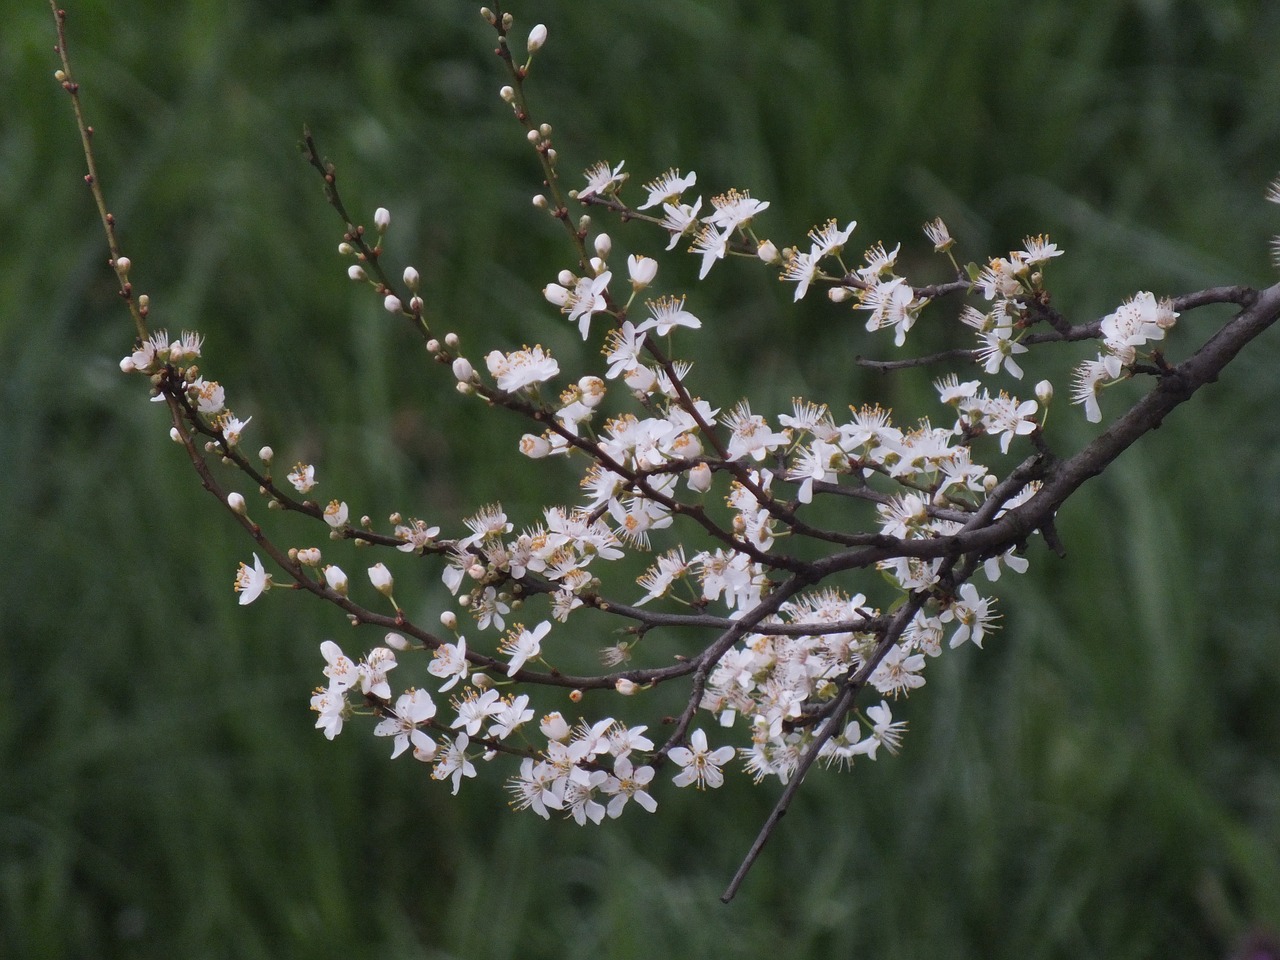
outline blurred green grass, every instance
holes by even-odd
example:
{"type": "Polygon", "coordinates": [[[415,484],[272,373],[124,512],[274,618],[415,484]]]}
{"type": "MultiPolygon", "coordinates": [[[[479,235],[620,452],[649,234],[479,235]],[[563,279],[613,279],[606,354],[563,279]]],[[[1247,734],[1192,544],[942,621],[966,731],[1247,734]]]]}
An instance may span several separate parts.
{"type": "MultiPolygon", "coordinates": [[[[229,585],[249,547],[209,505],[166,437],[162,418],[114,368],[131,335],[112,291],[64,96],[53,82],[49,12],[36,2],[10,5],[0,49],[0,215],[11,231],[0,251],[0,504],[0,955],[7,957],[810,957],[850,950],[881,958],[1222,956],[1249,929],[1280,929],[1279,435],[1276,336],[1255,344],[1226,377],[1079,495],[1060,519],[1068,560],[1034,549],[1032,575],[1002,588],[1004,628],[987,646],[942,659],[903,711],[913,725],[901,758],[814,777],[735,904],[715,900],[773,800],[735,779],[711,798],[662,793],[660,814],[591,830],[508,815],[492,775],[455,798],[356,728],[331,745],[312,729],[305,697],[319,679],[317,643],[343,624],[288,593],[240,610],[229,585]]],[[[704,192],[739,186],[773,202],[764,226],[781,239],[833,215],[861,222],[855,240],[915,243],[921,221],[942,214],[971,258],[1002,251],[1045,229],[1069,251],[1054,268],[1056,304],[1078,319],[1097,315],[1140,287],[1167,294],[1223,282],[1271,283],[1265,245],[1277,222],[1260,194],[1280,163],[1280,9],[1259,0],[1149,0],[1100,5],[1002,0],[589,4],[560,0],[515,11],[552,29],[531,89],[538,117],[554,123],[565,171],[623,157],[638,181],[674,165],[697,169],[704,192]]],[[[324,485],[376,517],[397,508],[447,519],[497,496],[523,514],[564,488],[509,471],[518,426],[457,403],[400,329],[344,277],[336,223],[294,147],[304,121],[338,165],[352,210],[393,209],[392,258],[422,268],[432,311],[474,351],[541,340],[571,369],[584,347],[537,295],[566,259],[561,237],[527,203],[537,184],[528,152],[495,94],[502,81],[474,7],[453,2],[98,2],[71,5],[72,41],[108,189],[138,278],[164,323],[207,333],[207,364],[253,421],[249,442],[319,462],[324,485]]],[[[848,358],[869,349],[856,322],[812,299],[793,312],[787,291],[748,266],[722,264],[691,294],[708,328],[686,342],[725,403],[749,389],[757,410],[781,411],[797,392],[841,404],[880,388],[904,408],[926,410],[924,390],[861,376],[848,358]]],[[[1087,435],[1066,409],[1053,417],[1053,441],[1069,450],[1087,435]]],[[[620,247],[653,253],[661,240],[634,225],[611,230],[620,247]]],[[[1211,329],[1197,314],[1171,350],[1211,329]]]]}

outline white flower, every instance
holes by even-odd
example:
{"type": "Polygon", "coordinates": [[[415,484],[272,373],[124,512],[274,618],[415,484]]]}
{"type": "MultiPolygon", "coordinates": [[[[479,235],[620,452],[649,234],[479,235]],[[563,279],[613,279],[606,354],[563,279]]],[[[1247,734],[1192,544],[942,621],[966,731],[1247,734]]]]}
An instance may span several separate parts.
{"type": "Polygon", "coordinates": [[[511,678],[523,667],[527,660],[539,658],[541,641],[551,629],[551,622],[543,621],[531,631],[524,629],[523,625],[518,625],[509,632],[506,638],[500,646],[500,650],[510,656],[510,663],[507,674],[511,678]]]}
{"type": "Polygon", "coordinates": [[[606,194],[623,182],[628,175],[621,173],[625,161],[610,169],[607,162],[596,163],[584,173],[587,180],[587,186],[578,192],[577,196],[582,199],[595,194],[606,194]]]}
{"type": "Polygon", "coordinates": [[[1086,419],[1092,423],[1101,422],[1102,416],[1099,401],[1099,393],[1107,377],[1106,365],[1099,359],[1083,361],[1073,372],[1072,378],[1071,399],[1072,404],[1082,404],[1085,408],[1086,419]]]}
{"type": "Polygon", "coordinates": [[[453,786],[452,794],[458,794],[462,777],[472,778],[476,776],[475,766],[467,759],[466,751],[469,744],[469,737],[464,732],[451,742],[446,741],[446,747],[443,754],[437,761],[432,775],[435,780],[452,779],[453,786]]]}
{"type": "Polygon", "coordinates": [[[549,380],[559,374],[558,362],[548,352],[538,345],[506,354],[496,350],[490,352],[486,358],[486,363],[490,373],[495,377],[499,389],[512,392],[549,380]]]}
{"type": "Polygon", "coordinates": [[[646,811],[652,813],[656,811],[657,804],[645,789],[655,775],[651,766],[635,768],[627,757],[621,757],[615,761],[612,775],[608,776],[600,788],[602,792],[613,795],[607,807],[607,813],[610,818],[616,818],[620,815],[628,800],[633,799],[646,811]]]}
{"type": "Polygon", "coordinates": [[[447,681],[441,687],[441,692],[445,692],[467,676],[469,669],[469,663],[466,657],[466,644],[465,637],[459,637],[457,644],[442,644],[435,650],[432,661],[428,666],[428,673],[447,681]]]}
{"type": "Polygon", "coordinates": [[[495,689],[491,688],[480,694],[469,689],[461,701],[452,701],[458,714],[450,726],[455,729],[463,726],[467,735],[472,736],[478,733],[485,720],[503,707],[499,701],[500,693],[495,689]]]}
{"type": "Polygon", "coordinates": [[[334,641],[326,640],[321,643],[320,650],[327,664],[323,671],[325,676],[330,679],[328,689],[332,692],[339,693],[353,686],[359,679],[359,671],[355,663],[343,653],[340,647],[334,641]]]}
{"type": "Polygon", "coordinates": [[[660,336],[666,336],[674,327],[679,326],[697,329],[702,325],[698,318],[684,309],[685,298],[665,296],[655,301],[648,301],[647,304],[652,318],[642,322],[635,330],[639,333],[652,329],[660,336]]]}
{"type": "Polygon", "coordinates": [[[986,631],[997,616],[990,611],[992,600],[980,597],[975,586],[969,582],[961,586],[959,591],[960,597],[952,605],[942,612],[940,619],[944,622],[956,622],[958,626],[950,641],[950,647],[955,648],[970,639],[980,649],[986,631]]]}
{"type": "Polygon", "coordinates": [[[307,494],[316,484],[315,469],[313,465],[298,462],[293,469],[286,477],[299,493],[307,494]]]}
{"type": "Polygon", "coordinates": [[[347,504],[333,499],[324,510],[324,519],[332,529],[341,529],[347,522],[349,513],[347,504]]]}
{"type": "Polygon", "coordinates": [[[327,739],[332,740],[340,733],[343,725],[346,706],[345,694],[342,690],[336,691],[331,688],[327,690],[317,690],[310,700],[310,708],[319,714],[314,727],[323,731],[327,739]]]}
{"type": "Polygon", "coordinates": [[[906,692],[924,685],[925,680],[919,673],[925,665],[925,657],[921,654],[910,654],[903,645],[897,645],[883,658],[869,679],[870,684],[881,693],[897,696],[899,692],[906,692]]]}
{"type": "Polygon", "coordinates": [[[272,587],[272,575],[266,572],[256,552],[253,556],[253,568],[248,567],[245,563],[241,562],[235,578],[234,589],[239,595],[239,605],[248,605],[272,587]]]}
{"type": "Polygon", "coordinates": [[[385,718],[375,727],[374,736],[394,736],[392,759],[398,757],[412,745],[415,749],[415,755],[426,757],[434,755],[437,746],[419,727],[436,715],[436,706],[426,690],[414,689],[404,693],[397,699],[392,716],[385,718]]]}
{"type": "Polygon", "coordinates": [[[649,197],[638,209],[643,210],[657,206],[677,203],[683,191],[696,184],[697,174],[691,171],[687,176],[681,176],[678,169],[671,169],[643,186],[649,197]]]}
{"type": "Polygon", "coordinates": [[[717,788],[723,784],[723,774],[720,768],[736,755],[732,746],[723,746],[713,751],[709,750],[705,733],[699,728],[690,736],[689,747],[675,747],[668,754],[669,758],[683,769],[672,778],[675,785],[681,787],[695,785],[697,789],[717,788]]]}
{"type": "Polygon", "coordinates": [[[874,761],[878,748],[882,745],[892,754],[896,754],[899,748],[902,734],[906,727],[906,721],[894,722],[889,705],[883,699],[878,706],[869,707],[866,712],[873,725],[872,731],[868,736],[853,747],[854,754],[864,754],[874,761]]]}

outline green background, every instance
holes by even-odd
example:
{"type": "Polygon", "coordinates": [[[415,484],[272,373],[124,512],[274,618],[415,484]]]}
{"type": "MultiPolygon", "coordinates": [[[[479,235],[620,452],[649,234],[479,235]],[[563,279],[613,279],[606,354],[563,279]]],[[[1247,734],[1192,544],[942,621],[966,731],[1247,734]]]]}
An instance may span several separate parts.
{"type": "MultiPolygon", "coordinates": [[[[738,775],[706,797],[659,788],[660,811],[588,829],[508,813],[495,769],[454,797],[358,724],[328,744],[306,709],[326,636],[360,647],[335,612],[280,591],[243,610],[229,586],[251,546],[199,488],[139,381],[117,372],[132,332],[113,290],[66,99],[53,81],[52,18],[39,0],[6,0],[0,64],[0,580],[0,955],[7,957],[821,957],[1221,957],[1256,932],[1280,929],[1280,383],[1275,332],[1249,347],[1223,378],[1074,498],[1060,518],[1066,561],[1033,544],[1031,574],[1000,586],[1003,627],[981,652],[967,647],[931,665],[929,686],[895,711],[912,723],[902,756],[813,776],[736,902],[716,900],[777,794],[738,775]]],[[[531,466],[512,451],[522,425],[461,401],[408,332],[344,275],[339,225],[294,146],[305,121],[338,167],[353,211],[393,210],[389,260],[418,265],[437,330],[457,330],[470,355],[541,341],[572,371],[588,359],[576,334],[538,295],[570,257],[562,235],[528,203],[538,184],[531,153],[500,100],[491,35],[469,2],[120,2],[71,5],[72,46],[111,204],[157,323],[207,334],[205,367],[252,422],[245,444],[319,463],[321,490],[378,519],[397,509],[446,523],[497,497],[520,519],[566,496],[564,465],[531,466]]],[[[544,20],[552,36],[529,87],[537,119],[553,122],[566,176],[600,159],[623,160],[640,182],[673,165],[697,170],[702,193],[738,186],[772,202],[762,229],[792,243],[829,216],[860,221],[851,247],[902,240],[912,278],[940,276],[918,224],[943,215],[969,259],[1004,252],[1046,229],[1069,253],[1051,268],[1055,304],[1077,322],[1097,317],[1140,288],[1167,295],[1224,283],[1273,283],[1266,247],[1280,216],[1261,196],[1280,164],[1280,7],[1262,0],[1125,0],[1110,4],[1015,0],[564,2],[525,5],[515,35],[544,20]]],[[[909,416],[928,411],[925,378],[869,379],[850,364],[855,354],[889,355],[849,313],[812,296],[796,310],[786,289],[747,263],[723,263],[693,292],[705,330],[680,340],[722,406],[749,392],[757,412],[784,413],[796,393],[844,406],[876,391],[909,416]]],[[[397,564],[398,592],[425,622],[441,607],[436,570],[397,564]]],[[[1178,358],[1228,314],[1204,310],[1184,318],[1168,348],[1178,358]]],[[[1059,396],[1049,440],[1068,453],[1090,434],[1059,396]]],[[[663,239],[635,224],[611,230],[619,251],[658,252],[663,239]]],[[[684,290],[697,262],[680,257],[659,274],[665,290],[684,290]]],[[[1058,372],[1088,353],[1085,347],[1044,358],[1058,372]]],[[[941,323],[920,344],[949,342],[941,323]]]]}

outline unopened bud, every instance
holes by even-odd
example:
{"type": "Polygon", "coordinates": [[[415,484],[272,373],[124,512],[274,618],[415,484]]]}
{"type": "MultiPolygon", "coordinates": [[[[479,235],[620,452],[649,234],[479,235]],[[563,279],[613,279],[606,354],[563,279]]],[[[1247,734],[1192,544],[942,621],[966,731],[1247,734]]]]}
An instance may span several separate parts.
{"type": "Polygon", "coordinates": [[[477,689],[482,691],[489,688],[493,685],[493,680],[487,674],[480,672],[476,672],[471,675],[470,680],[471,685],[477,689]]]}
{"type": "Polygon", "coordinates": [[[247,512],[247,507],[244,496],[237,492],[233,492],[227,495],[227,504],[232,511],[239,515],[244,516],[247,512]]]}
{"type": "Polygon", "coordinates": [[[340,568],[335,565],[329,565],[324,568],[323,573],[328,586],[333,590],[344,597],[348,594],[349,584],[347,576],[340,568]]]}
{"type": "Polygon", "coordinates": [[[531,31],[527,40],[527,50],[531,55],[541,49],[547,40],[548,32],[547,27],[543,24],[537,24],[531,31]]]}
{"type": "Polygon", "coordinates": [[[411,290],[416,291],[418,287],[420,278],[417,269],[411,266],[407,266],[404,271],[403,276],[403,280],[406,286],[411,290]]]}
{"type": "Polygon", "coordinates": [[[379,232],[385,231],[389,226],[391,217],[388,209],[384,207],[380,207],[375,211],[374,218],[374,222],[379,232]]]}
{"type": "Polygon", "coordinates": [[[638,691],[639,687],[635,682],[625,678],[619,678],[615,684],[615,688],[618,693],[624,696],[632,696],[638,691]]]}
{"type": "Polygon", "coordinates": [[[602,259],[607,259],[611,251],[612,246],[610,235],[603,233],[597,236],[594,243],[594,247],[598,256],[602,259]]]}
{"type": "Polygon", "coordinates": [[[474,370],[469,360],[464,357],[457,357],[452,364],[452,370],[455,377],[459,382],[470,382],[474,376],[474,370]]]}
{"type": "Polygon", "coordinates": [[[698,493],[706,493],[711,487],[713,475],[708,463],[702,462],[690,469],[687,482],[689,489],[698,493]]]}
{"type": "Polygon", "coordinates": [[[515,94],[514,88],[509,85],[505,85],[500,88],[499,94],[502,100],[508,103],[514,102],[515,94]]]}
{"type": "Polygon", "coordinates": [[[532,203],[535,208],[546,210],[549,206],[549,202],[545,195],[537,194],[532,199],[532,203]]]}
{"type": "Polygon", "coordinates": [[[348,256],[353,255],[355,251],[351,244],[343,240],[338,246],[338,251],[341,255],[348,256]]]}
{"type": "Polygon", "coordinates": [[[263,446],[259,451],[259,458],[264,464],[269,465],[273,459],[274,455],[273,449],[269,446],[263,446]]]}
{"type": "Polygon", "coordinates": [[[366,274],[363,268],[359,264],[354,264],[348,267],[347,273],[349,278],[354,281],[362,281],[366,279],[366,274]]]}
{"type": "Polygon", "coordinates": [[[545,437],[531,434],[524,434],[519,443],[519,450],[525,456],[531,459],[540,459],[549,455],[552,450],[552,445],[545,437]]]}
{"type": "Polygon", "coordinates": [[[384,638],[384,644],[393,650],[402,651],[409,649],[410,645],[409,641],[401,634],[394,632],[388,632],[384,638]]]}
{"type": "Polygon", "coordinates": [[[171,427],[169,433],[170,438],[173,442],[181,444],[183,442],[181,432],[175,427],[171,427]]]}
{"type": "Polygon", "coordinates": [[[574,703],[579,703],[583,698],[583,692],[579,689],[574,689],[569,694],[569,699],[574,703]]]}
{"type": "Polygon", "coordinates": [[[1044,406],[1048,406],[1053,398],[1054,390],[1052,383],[1048,379],[1038,382],[1035,388],[1035,394],[1039,402],[1044,406]]]}
{"type": "Polygon", "coordinates": [[[382,562],[368,568],[368,576],[375,589],[386,597],[390,598],[393,590],[393,578],[388,568],[382,562]]]}
{"type": "Polygon", "coordinates": [[[457,615],[451,611],[443,611],[439,617],[442,626],[451,631],[457,630],[457,615]]]}
{"type": "Polygon", "coordinates": [[[128,257],[122,256],[116,259],[115,263],[117,271],[122,274],[127,274],[131,267],[131,261],[128,257]]]}
{"type": "Polygon", "coordinates": [[[394,314],[402,312],[403,308],[402,302],[395,295],[387,295],[384,300],[384,308],[390,313],[394,314]]]}

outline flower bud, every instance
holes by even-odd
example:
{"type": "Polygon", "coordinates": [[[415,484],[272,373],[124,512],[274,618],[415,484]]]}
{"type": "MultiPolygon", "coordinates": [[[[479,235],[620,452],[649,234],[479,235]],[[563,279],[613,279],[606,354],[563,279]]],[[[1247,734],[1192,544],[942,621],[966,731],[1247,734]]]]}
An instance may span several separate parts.
{"type": "Polygon", "coordinates": [[[1053,397],[1054,391],[1052,383],[1048,379],[1038,382],[1035,388],[1035,394],[1039,402],[1045,406],[1049,405],[1053,397]]]}
{"type": "Polygon", "coordinates": [[[181,444],[183,441],[180,431],[175,427],[171,427],[169,433],[170,438],[173,442],[181,444]]]}
{"type": "Polygon", "coordinates": [[[403,276],[403,280],[406,286],[411,290],[416,291],[418,287],[420,278],[417,269],[411,266],[407,266],[404,271],[403,276]]]}
{"type": "Polygon", "coordinates": [[[247,507],[244,496],[237,492],[233,492],[227,495],[227,504],[232,511],[239,515],[243,516],[247,514],[247,507]]]}
{"type": "Polygon", "coordinates": [[[363,268],[359,264],[354,264],[348,267],[347,273],[349,278],[354,281],[362,281],[366,279],[366,274],[363,268]]]}
{"type": "Polygon", "coordinates": [[[548,284],[542,291],[545,299],[550,303],[559,307],[564,307],[568,302],[570,294],[569,290],[565,286],[558,284],[548,284]]]}
{"type": "Polygon", "coordinates": [[[547,40],[548,32],[547,27],[543,24],[537,24],[530,32],[527,41],[527,50],[530,55],[540,50],[547,40]]]}
{"type": "Polygon", "coordinates": [[[493,680],[486,674],[482,672],[476,672],[471,675],[470,680],[471,685],[477,689],[482,691],[487,689],[493,685],[493,680]]]}
{"type": "Polygon", "coordinates": [[[120,370],[124,373],[132,373],[137,371],[137,366],[132,356],[125,356],[119,363],[120,370]]]}
{"type": "Polygon", "coordinates": [[[603,233],[597,236],[594,242],[594,248],[597,254],[602,260],[607,259],[612,249],[612,244],[610,235],[603,233]]]}
{"type": "Polygon", "coordinates": [[[348,578],[342,570],[335,565],[329,565],[324,568],[323,573],[328,586],[333,590],[344,597],[348,594],[349,584],[348,578]]]}
{"type": "Polygon", "coordinates": [[[569,699],[574,703],[579,703],[583,698],[583,691],[579,689],[570,690],[569,699]]]}
{"type": "Polygon", "coordinates": [[[452,370],[455,377],[458,381],[463,383],[470,382],[474,376],[474,371],[470,361],[463,357],[458,357],[453,361],[452,370]]]}
{"type": "Polygon", "coordinates": [[[440,614],[440,622],[447,630],[454,631],[457,627],[457,615],[451,611],[445,611],[440,614]]]}
{"type": "Polygon", "coordinates": [[[566,287],[571,287],[575,286],[577,278],[571,271],[565,269],[560,271],[557,278],[558,283],[566,287]]]}
{"type": "Polygon", "coordinates": [[[690,490],[699,493],[705,493],[710,489],[712,482],[712,470],[706,462],[696,464],[689,472],[687,483],[690,490]]]}
{"type": "Polygon", "coordinates": [[[625,678],[619,678],[615,684],[615,689],[620,695],[627,696],[632,696],[638,691],[639,687],[635,682],[625,678]]]}
{"type": "Polygon", "coordinates": [[[460,341],[458,335],[454,332],[450,332],[446,334],[444,339],[445,345],[451,349],[456,349],[458,346],[460,341]]]}
{"type": "Polygon", "coordinates": [[[604,381],[597,376],[589,375],[580,379],[577,384],[581,394],[581,401],[587,408],[595,409],[603,400],[607,389],[604,381]]]}
{"type": "Polygon", "coordinates": [[[835,303],[839,303],[847,301],[851,297],[851,292],[847,287],[837,286],[828,289],[828,296],[829,300],[835,303]]]}
{"type": "Polygon", "coordinates": [[[766,264],[776,264],[781,262],[782,258],[775,244],[772,241],[766,240],[759,243],[757,251],[757,257],[766,264]]]}
{"type": "Polygon", "coordinates": [[[549,206],[549,202],[545,195],[537,194],[532,199],[532,203],[535,208],[546,210],[549,206]]]}
{"type": "Polygon", "coordinates": [[[321,551],[317,547],[301,548],[297,552],[297,561],[305,566],[318,567],[321,561],[321,551]]]}
{"type": "Polygon", "coordinates": [[[115,264],[117,270],[120,274],[127,275],[131,267],[131,261],[128,257],[122,256],[116,259],[115,264]]]}
{"type": "Polygon", "coordinates": [[[395,295],[387,295],[384,300],[384,307],[387,312],[394,314],[402,312],[403,308],[402,302],[395,295]]]}
{"type": "Polygon", "coordinates": [[[375,589],[386,597],[390,598],[393,590],[393,578],[388,568],[382,563],[378,563],[368,569],[368,576],[375,589]]]}
{"type": "Polygon", "coordinates": [[[410,645],[409,641],[401,634],[394,632],[388,632],[384,638],[384,644],[393,650],[402,651],[409,649],[410,645]]]}
{"type": "Polygon", "coordinates": [[[651,284],[656,275],[658,264],[655,259],[639,255],[630,255],[628,259],[628,271],[633,289],[637,291],[651,284]]]}
{"type": "Polygon", "coordinates": [[[259,459],[265,464],[269,466],[274,456],[274,450],[269,446],[263,446],[259,451],[259,459]]]}
{"type": "Polygon", "coordinates": [[[531,459],[540,459],[549,455],[552,450],[551,442],[544,437],[531,434],[524,434],[519,443],[519,450],[525,456],[531,459]]]}
{"type": "Polygon", "coordinates": [[[380,233],[385,231],[389,227],[390,221],[390,214],[386,207],[380,207],[376,209],[374,216],[374,223],[380,233]]]}

